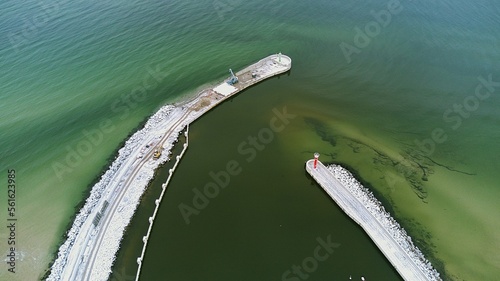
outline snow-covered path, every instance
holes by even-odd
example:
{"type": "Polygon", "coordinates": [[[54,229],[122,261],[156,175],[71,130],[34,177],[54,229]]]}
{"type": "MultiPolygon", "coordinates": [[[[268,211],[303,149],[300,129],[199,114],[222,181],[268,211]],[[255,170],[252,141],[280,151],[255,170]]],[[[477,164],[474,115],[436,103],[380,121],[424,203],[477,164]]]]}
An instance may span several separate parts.
{"type": "Polygon", "coordinates": [[[140,201],[141,196],[154,175],[154,171],[162,164],[169,160],[169,154],[180,133],[191,123],[208,111],[226,99],[246,88],[268,78],[288,71],[291,67],[291,58],[280,54],[267,57],[249,66],[237,73],[240,82],[236,84],[233,92],[221,94],[211,89],[202,90],[193,100],[177,105],[165,105],[149,119],[145,126],[130,137],[119,151],[118,156],[97,184],[93,186],[91,193],[86,202],[76,217],[72,226],[67,235],[67,239],[59,249],[58,255],[51,269],[51,273],[47,280],[87,280],[98,281],[107,280],[126,227],[129,223],[140,201]],[[163,147],[163,152],[159,159],[153,159],[154,148],[163,147]]]}
{"type": "Polygon", "coordinates": [[[404,280],[414,281],[423,280],[441,280],[439,274],[425,258],[421,252],[413,243],[411,239],[406,232],[390,215],[368,189],[364,187],[345,169],[337,165],[325,166],[319,161],[317,167],[314,169],[314,160],[310,160],[306,162],[306,170],[330,196],[345,213],[358,224],[362,227],[372,240],[400,274],[404,280]]]}

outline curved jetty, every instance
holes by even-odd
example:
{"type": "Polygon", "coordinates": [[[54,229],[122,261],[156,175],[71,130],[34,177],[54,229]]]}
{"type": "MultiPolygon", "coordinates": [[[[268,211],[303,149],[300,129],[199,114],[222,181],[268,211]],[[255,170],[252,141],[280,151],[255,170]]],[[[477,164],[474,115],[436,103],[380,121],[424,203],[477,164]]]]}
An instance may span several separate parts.
{"type": "MultiPolygon", "coordinates": [[[[104,174],[98,183],[93,186],[90,194],[81,210],[77,215],[71,228],[67,234],[67,240],[62,244],[47,280],[90,280],[94,281],[107,280],[126,227],[129,223],[139,203],[142,194],[154,175],[154,171],[162,164],[169,160],[169,154],[180,133],[192,122],[217,105],[246,88],[266,79],[290,70],[292,61],[289,57],[280,53],[269,56],[243,69],[235,74],[231,71],[230,79],[213,88],[203,90],[193,99],[183,103],[172,105],[165,105],[149,119],[145,126],[130,137],[119,151],[117,157],[104,174]],[[164,149],[157,154],[159,158],[153,157],[156,149],[164,149]]],[[[155,220],[150,219],[150,225],[155,220]]],[[[146,243],[148,234],[144,239],[146,243]]]]}
{"type": "Polygon", "coordinates": [[[348,216],[361,226],[399,273],[404,280],[412,281],[423,280],[441,280],[439,274],[425,258],[419,249],[414,244],[403,228],[395,221],[368,189],[364,187],[345,169],[337,165],[325,166],[318,160],[316,168],[313,160],[306,161],[306,170],[319,184],[348,216]]]}

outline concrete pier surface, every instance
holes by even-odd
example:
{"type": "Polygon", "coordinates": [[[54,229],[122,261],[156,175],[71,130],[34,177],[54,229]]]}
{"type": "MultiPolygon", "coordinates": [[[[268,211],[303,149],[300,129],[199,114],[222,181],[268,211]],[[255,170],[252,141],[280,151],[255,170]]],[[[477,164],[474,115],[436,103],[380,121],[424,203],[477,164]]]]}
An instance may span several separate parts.
{"type": "MultiPolygon", "coordinates": [[[[238,82],[231,85],[224,81],[215,87],[203,90],[192,100],[173,105],[165,105],[148,120],[143,129],[139,130],[130,137],[119,151],[118,156],[101,178],[99,182],[93,186],[90,195],[76,217],[65,241],[59,249],[57,258],[51,268],[51,272],[47,280],[82,280],[103,281],[108,279],[117,252],[126,227],[129,223],[140,201],[141,196],[154,175],[154,171],[162,164],[169,160],[169,153],[182,130],[205,113],[228,98],[253,85],[266,79],[286,72],[290,70],[292,61],[288,56],[280,54],[273,54],[237,72],[238,82]],[[153,157],[156,149],[160,149],[162,153],[157,159],[153,157]]],[[[146,244],[150,230],[144,240],[146,244]]],[[[155,220],[151,219],[150,224],[155,220]]]]}
{"type": "Polygon", "coordinates": [[[439,274],[425,258],[418,248],[411,243],[411,239],[399,225],[385,210],[382,206],[367,189],[361,186],[348,171],[339,166],[332,165],[331,167],[327,167],[317,160],[317,167],[314,169],[314,160],[310,160],[306,162],[306,170],[346,214],[358,224],[361,226],[398,272],[404,280],[412,281],[425,280],[441,280],[439,274]]]}

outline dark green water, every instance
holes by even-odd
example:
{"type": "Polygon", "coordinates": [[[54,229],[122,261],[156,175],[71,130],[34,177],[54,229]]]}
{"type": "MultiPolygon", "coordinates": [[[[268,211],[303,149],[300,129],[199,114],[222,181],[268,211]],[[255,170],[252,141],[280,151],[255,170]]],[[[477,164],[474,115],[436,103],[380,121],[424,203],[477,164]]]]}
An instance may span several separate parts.
{"type": "MultiPolygon", "coordinates": [[[[142,280],[155,280],[167,275],[174,280],[273,280],[280,279],[283,273],[295,264],[301,264],[303,259],[313,255],[313,251],[318,244],[315,238],[331,236],[332,242],[341,244],[328,259],[318,265],[318,270],[311,274],[311,280],[323,280],[330,277],[347,280],[349,275],[358,276],[365,275],[377,280],[397,280],[399,277],[368,237],[339,209],[332,206],[332,201],[305,173],[303,163],[311,154],[304,151],[308,146],[289,154],[283,150],[283,144],[289,141],[287,135],[300,128],[303,121],[296,116],[283,132],[277,133],[272,141],[248,163],[249,154],[243,155],[238,152],[238,146],[250,136],[257,136],[260,130],[269,126],[269,121],[274,115],[273,108],[281,109],[286,105],[289,113],[293,114],[293,104],[284,103],[288,93],[293,92],[288,83],[293,76],[268,81],[247,91],[204,116],[190,128],[190,146],[165,196],[148,250],[143,267],[142,280]],[[203,189],[204,185],[214,181],[209,173],[225,170],[228,162],[233,160],[241,165],[241,174],[231,177],[229,185],[198,214],[189,217],[190,225],[186,224],[179,210],[179,204],[184,203],[192,206],[193,188],[203,189]],[[271,95],[267,94],[281,88],[283,94],[271,95]],[[192,176],[195,170],[198,176],[192,176]]],[[[128,262],[119,263],[113,272],[133,274],[136,258],[143,244],[138,242],[143,232],[139,229],[132,229],[129,234],[136,238],[125,244],[123,255],[129,255],[128,262]],[[131,254],[129,247],[137,247],[135,255],[131,254]]],[[[149,213],[136,220],[142,223],[149,213]]]]}
{"type": "MultiPolygon", "coordinates": [[[[349,64],[339,45],[343,42],[355,46],[356,27],[363,29],[375,19],[369,12],[385,10],[390,1],[348,2],[326,1],[309,2],[243,1],[222,2],[188,1],[113,2],[61,1],[49,12],[36,1],[0,4],[0,51],[2,74],[0,78],[0,170],[16,168],[18,176],[18,244],[23,256],[16,279],[29,281],[42,275],[88,185],[100,172],[115,149],[134,128],[162,104],[194,94],[196,88],[225,76],[228,68],[238,69],[279,50],[293,58],[292,74],[264,82],[210,112],[191,127],[190,146],[169,187],[149,244],[144,266],[144,280],[280,279],[283,272],[312,254],[318,238],[329,235],[341,246],[310,275],[310,280],[336,279],[364,275],[369,280],[390,280],[398,277],[367,237],[306,176],[302,163],[318,150],[324,161],[340,162],[352,168],[392,208],[394,214],[451,280],[494,280],[500,271],[498,206],[499,132],[499,86],[485,100],[473,99],[479,77],[500,81],[499,5],[493,1],[420,3],[402,0],[389,22],[365,45],[351,55],[349,64]],[[177,206],[192,200],[192,188],[202,188],[210,179],[209,172],[223,169],[229,160],[239,161],[243,171],[186,226],[177,206]],[[268,124],[274,107],[298,115],[249,163],[237,150],[239,144],[268,124]],[[67,156],[86,140],[85,132],[97,130],[102,121],[111,121],[113,130],[103,133],[102,139],[68,171],[58,175],[53,163],[67,164],[67,156]],[[433,148],[419,147],[439,127],[447,139],[433,148]],[[129,95],[147,83],[153,83],[143,101],[133,100],[129,95]],[[45,13],[47,20],[26,31],[24,24],[45,13]],[[466,112],[453,112],[455,104],[463,104],[466,112]],[[21,35],[22,41],[14,41],[12,34],[21,35]]],[[[134,274],[138,249],[153,202],[144,200],[128,234],[114,272],[134,274]]],[[[6,193],[0,193],[0,203],[4,207],[6,193]]],[[[5,241],[6,234],[0,231],[0,241],[5,241]]],[[[2,267],[0,279],[7,278],[2,267]]]]}

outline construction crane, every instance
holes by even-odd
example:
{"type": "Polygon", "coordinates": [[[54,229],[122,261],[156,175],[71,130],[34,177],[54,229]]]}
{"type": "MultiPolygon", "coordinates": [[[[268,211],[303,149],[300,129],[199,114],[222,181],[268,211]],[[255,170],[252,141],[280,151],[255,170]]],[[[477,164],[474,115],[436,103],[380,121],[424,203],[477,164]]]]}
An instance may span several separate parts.
{"type": "Polygon", "coordinates": [[[238,79],[233,72],[232,69],[229,69],[229,71],[231,75],[231,76],[227,82],[229,85],[233,85],[237,83],[238,83],[238,79]]]}

